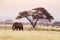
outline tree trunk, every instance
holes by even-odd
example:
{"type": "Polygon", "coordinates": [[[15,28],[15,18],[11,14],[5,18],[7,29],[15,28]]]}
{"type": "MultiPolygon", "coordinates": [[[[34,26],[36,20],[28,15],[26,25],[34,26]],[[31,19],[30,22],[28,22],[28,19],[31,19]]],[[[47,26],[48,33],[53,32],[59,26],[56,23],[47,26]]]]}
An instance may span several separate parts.
{"type": "Polygon", "coordinates": [[[26,16],[27,19],[31,24],[33,27],[33,22],[27,17],[26,16]]]}
{"type": "Polygon", "coordinates": [[[27,17],[26,17],[29,21],[33,27],[34,29],[37,23],[38,19],[33,23],[33,21],[32,21],[27,17]]]}
{"type": "Polygon", "coordinates": [[[34,29],[37,23],[38,19],[37,18],[34,24],[33,22],[33,27],[34,29]]]}

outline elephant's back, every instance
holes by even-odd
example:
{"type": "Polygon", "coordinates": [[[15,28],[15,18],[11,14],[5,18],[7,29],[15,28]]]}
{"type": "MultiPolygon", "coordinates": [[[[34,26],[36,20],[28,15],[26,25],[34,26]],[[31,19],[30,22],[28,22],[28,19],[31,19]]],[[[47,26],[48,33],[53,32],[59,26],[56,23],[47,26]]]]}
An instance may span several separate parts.
{"type": "Polygon", "coordinates": [[[16,26],[23,27],[23,24],[21,23],[15,22],[14,25],[16,26]]]}

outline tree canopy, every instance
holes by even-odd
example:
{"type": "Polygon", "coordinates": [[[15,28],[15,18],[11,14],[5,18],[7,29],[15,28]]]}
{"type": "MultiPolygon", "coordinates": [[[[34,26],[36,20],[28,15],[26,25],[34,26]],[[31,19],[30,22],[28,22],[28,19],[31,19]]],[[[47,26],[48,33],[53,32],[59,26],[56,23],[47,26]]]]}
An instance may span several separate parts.
{"type": "Polygon", "coordinates": [[[41,19],[47,19],[50,23],[52,19],[53,21],[54,18],[46,9],[42,7],[40,7],[32,9],[32,13],[30,14],[29,11],[25,11],[19,12],[19,16],[16,17],[16,19],[20,19],[24,17],[28,19],[31,24],[32,24],[33,28],[36,26],[38,20],[41,19]],[[33,21],[32,22],[30,18],[29,20],[30,15],[32,17],[32,20],[37,20],[34,22],[33,24],[33,21]],[[33,10],[34,10],[34,11],[33,12],[33,10]]]}

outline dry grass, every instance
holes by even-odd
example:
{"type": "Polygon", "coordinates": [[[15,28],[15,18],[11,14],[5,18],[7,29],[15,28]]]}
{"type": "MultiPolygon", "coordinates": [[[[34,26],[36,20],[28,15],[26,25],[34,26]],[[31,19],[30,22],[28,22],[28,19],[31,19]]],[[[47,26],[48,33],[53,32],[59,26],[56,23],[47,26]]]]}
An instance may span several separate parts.
{"type": "Polygon", "coordinates": [[[42,26],[37,26],[37,27],[33,29],[30,24],[29,26],[25,25],[24,26],[24,30],[22,31],[15,31],[11,30],[11,27],[13,26],[9,25],[0,25],[0,40],[60,40],[60,28],[53,27],[49,26],[49,27],[44,26],[46,27],[42,26]],[[29,30],[30,30],[30,31],[29,32],[29,30]]]}
{"type": "Polygon", "coordinates": [[[11,30],[12,26],[13,25],[0,25],[0,30],[11,30]]]}
{"type": "Polygon", "coordinates": [[[60,32],[59,32],[53,31],[55,32],[51,31],[18,31],[6,30],[0,30],[0,40],[60,40],[60,32]]]}
{"type": "MultiPolygon", "coordinates": [[[[55,26],[57,27],[47,26],[49,27],[45,26],[39,26],[39,25],[34,28],[33,29],[31,25],[24,25],[24,30],[30,30],[28,31],[33,30],[37,31],[35,30],[40,31],[60,31],[60,27],[59,27],[55,26]]],[[[0,25],[0,30],[12,30],[12,25],[0,25]]]]}

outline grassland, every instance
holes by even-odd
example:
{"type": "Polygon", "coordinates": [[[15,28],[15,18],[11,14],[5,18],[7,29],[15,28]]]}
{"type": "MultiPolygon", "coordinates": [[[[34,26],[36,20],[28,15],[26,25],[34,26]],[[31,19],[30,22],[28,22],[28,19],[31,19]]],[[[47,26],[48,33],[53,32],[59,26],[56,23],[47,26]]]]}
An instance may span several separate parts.
{"type": "Polygon", "coordinates": [[[52,31],[18,31],[6,30],[0,30],[0,40],[60,40],[60,32],[52,31]]]}
{"type": "Polygon", "coordinates": [[[33,29],[32,27],[25,25],[23,32],[22,30],[20,31],[15,31],[11,30],[11,25],[6,25],[8,26],[4,25],[0,25],[0,40],[60,40],[60,28],[53,27],[49,26],[50,27],[37,26],[37,27],[33,29]]]}
{"type": "MultiPolygon", "coordinates": [[[[45,26],[42,26],[38,25],[34,28],[33,29],[31,25],[24,25],[24,28],[22,29],[26,30],[30,30],[28,31],[33,30],[37,31],[35,30],[40,31],[60,31],[60,27],[55,26],[57,27],[47,26],[49,27],[45,26]]],[[[12,30],[12,25],[0,25],[0,30],[12,30]]]]}

